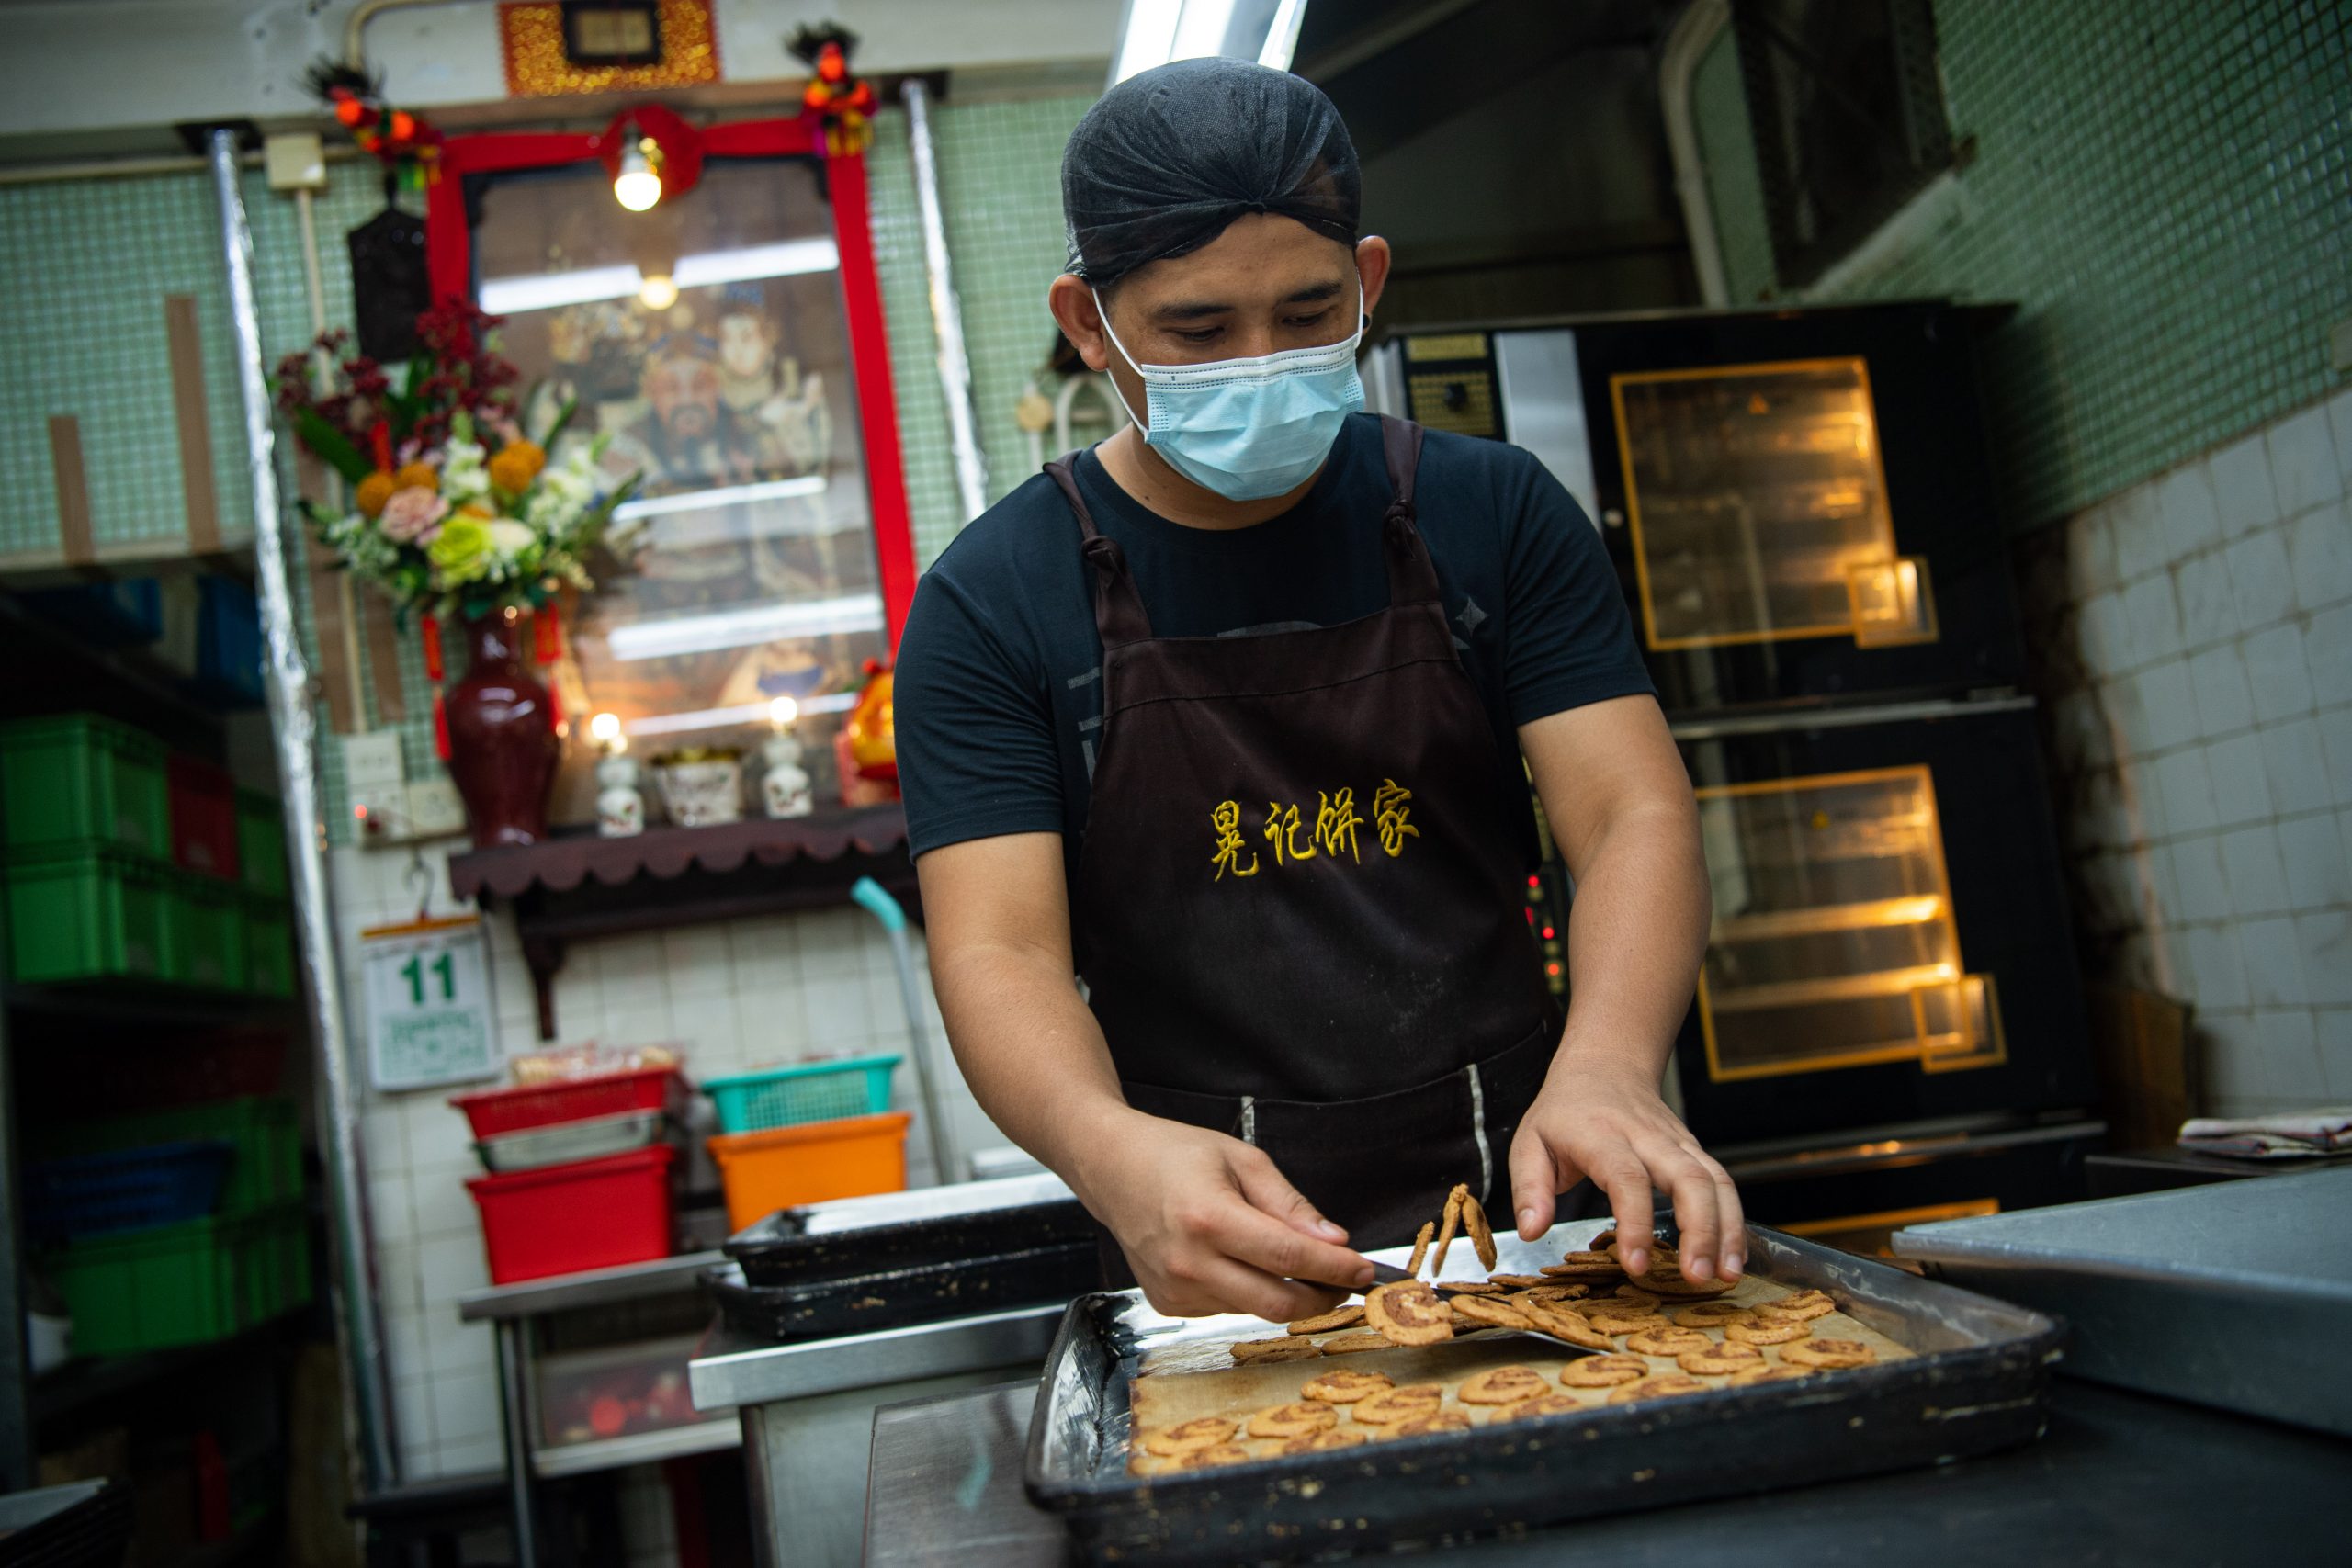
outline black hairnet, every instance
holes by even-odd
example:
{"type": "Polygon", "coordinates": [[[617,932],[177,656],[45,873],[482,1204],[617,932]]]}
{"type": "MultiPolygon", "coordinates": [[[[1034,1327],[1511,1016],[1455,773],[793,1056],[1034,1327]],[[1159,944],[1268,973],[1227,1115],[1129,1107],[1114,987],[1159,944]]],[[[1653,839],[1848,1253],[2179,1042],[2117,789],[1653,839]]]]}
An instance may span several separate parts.
{"type": "Polygon", "coordinates": [[[1080,122],[1064,150],[1062,183],[1072,272],[1100,287],[1153,262],[1209,243],[1238,218],[1250,213],[1279,213],[1348,244],[1356,242],[1360,217],[1360,169],[1351,141],[1333,105],[1319,89],[1301,77],[1238,59],[1206,58],[1170,62],[1139,73],[1111,88],[1080,122]]]}

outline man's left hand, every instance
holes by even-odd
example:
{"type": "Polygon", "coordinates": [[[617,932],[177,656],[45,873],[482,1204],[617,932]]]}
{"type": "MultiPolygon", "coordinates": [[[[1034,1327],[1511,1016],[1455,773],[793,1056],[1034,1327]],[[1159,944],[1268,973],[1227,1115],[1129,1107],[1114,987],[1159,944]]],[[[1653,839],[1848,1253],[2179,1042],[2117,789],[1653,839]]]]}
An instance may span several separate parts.
{"type": "Polygon", "coordinates": [[[1516,1133],[1509,1161],[1518,1235],[1532,1242],[1553,1224],[1556,1196],[1587,1177],[1608,1196],[1619,1239],[1619,1251],[1629,1272],[1637,1275],[1648,1269],[1654,1188],[1669,1192],[1679,1232],[1682,1273],[1691,1281],[1736,1280],[1745,1270],[1747,1238],[1742,1205],[1731,1179],[1662,1100],[1655,1083],[1617,1064],[1580,1063],[1564,1051],[1516,1133]]]}

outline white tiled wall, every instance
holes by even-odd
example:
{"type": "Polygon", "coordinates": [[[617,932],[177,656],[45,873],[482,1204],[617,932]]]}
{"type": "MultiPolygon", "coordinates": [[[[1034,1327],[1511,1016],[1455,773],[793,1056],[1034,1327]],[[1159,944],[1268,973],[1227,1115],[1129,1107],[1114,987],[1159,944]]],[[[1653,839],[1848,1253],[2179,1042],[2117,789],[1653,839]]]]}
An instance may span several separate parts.
{"type": "Polygon", "coordinates": [[[2124,978],[2194,1002],[2210,1109],[2225,1115],[2352,1100],[2352,391],[2343,391],[2072,517],[2026,568],[2027,607],[2051,671],[2056,762],[2069,796],[2069,843],[2098,960],[2124,978]]]}
{"type": "MultiPolygon", "coordinates": [[[[871,916],[850,908],[674,930],[571,945],[555,990],[559,1043],[678,1043],[695,1079],[815,1057],[871,1052],[910,1053],[909,1030],[888,941],[871,916]]],[[[376,1267],[404,1472],[411,1480],[492,1469],[503,1461],[490,1329],[458,1322],[454,1298],[488,1282],[475,1207],[462,1182],[479,1171],[465,1120],[442,1089],[388,1095],[365,1090],[363,1121],[376,1267]]],[[[356,1007],[358,931],[414,917],[418,904],[408,851],[337,849],[331,863],[348,1000],[356,1007]]],[[[488,924],[502,1044],[510,1056],[538,1048],[533,991],[510,919],[499,913],[488,924]]],[[[918,993],[933,1054],[950,1079],[940,1087],[956,1148],[965,1151],[1003,1144],[955,1074],[932,995],[920,932],[910,931],[918,993]]],[[[932,1159],[910,1068],[901,1065],[892,1103],[917,1113],[909,1136],[910,1180],[920,1186],[933,1180],[932,1159]]],[[[436,914],[451,914],[444,845],[423,851],[436,914]]],[[[366,1083],[365,1042],[354,1032],[357,1082],[366,1083]]]]}

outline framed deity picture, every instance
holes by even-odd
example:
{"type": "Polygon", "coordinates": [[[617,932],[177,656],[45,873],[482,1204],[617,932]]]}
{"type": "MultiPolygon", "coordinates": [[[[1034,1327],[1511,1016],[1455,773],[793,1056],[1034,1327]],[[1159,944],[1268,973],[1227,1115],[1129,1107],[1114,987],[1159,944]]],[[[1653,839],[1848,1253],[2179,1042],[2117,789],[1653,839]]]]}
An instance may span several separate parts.
{"type": "Polygon", "coordinates": [[[826,744],[871,659],[888,660],[913,587],[912,555],[880,308],[868,231],[862,157],[823,154],[821,134],[793,119],[696,129],[636,110],[604,135],[492,135],[452,140],[431,205],[429,243],[436,296],[462,290],[503,321],[502,350],[521,369],[530,430],[572,404],[565,442],[600,442],[606,469],[644,476],[638,494],[616,514],[631,566],[579,605],[568,631],[587,703],[650,747],[722,745],[764,730],[775,697],[795,700],[807,740],[826,744]],[[640,212],[615,199],[614,137],[625,155],[642,145],[663,172],[662,199],[640,212]],[[668,132],[666,149],[639,135],[650,119],[668,132]]]}

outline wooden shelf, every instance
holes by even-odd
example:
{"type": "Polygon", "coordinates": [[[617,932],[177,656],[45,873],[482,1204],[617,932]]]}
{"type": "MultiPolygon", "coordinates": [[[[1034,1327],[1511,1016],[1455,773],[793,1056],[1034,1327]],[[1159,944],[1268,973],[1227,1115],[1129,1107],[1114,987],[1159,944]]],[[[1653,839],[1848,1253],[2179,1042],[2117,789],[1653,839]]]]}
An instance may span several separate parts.
{"type": "Polygon", "coordinates": [[[512,909],[536,991],[540,1039],[556,1038],[552,989],[569,942],[846,904],[854,883],[871,876],[921,919],[914,874],[907,851],[903,808],[895,804],[786,819],[758,818],[697,829],[653,829],[633,838],[605,839],[587,833],[558,837],[541,844],[478,851],[450,858],[452,892],[489,908],[503,901],[512,909]]]}

